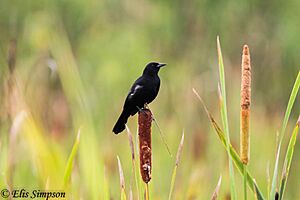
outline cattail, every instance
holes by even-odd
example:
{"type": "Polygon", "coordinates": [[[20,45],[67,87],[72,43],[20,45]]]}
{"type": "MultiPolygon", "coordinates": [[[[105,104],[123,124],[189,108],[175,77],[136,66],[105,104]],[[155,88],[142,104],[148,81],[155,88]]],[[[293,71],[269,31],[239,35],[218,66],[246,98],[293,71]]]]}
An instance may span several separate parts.
{"type": "Polygon", "coordinates": [[[247,45],[244,45],[243,50],[242,61],[241,90],[241,102],[240,123],[240,147],[241,159],[243,163],[243,164],[247,165],[249,160],[249,140],[250,134],[249,136],[250,115],[251,93],[251,73],[250,54],[249,49],[247,45]]]}
{"type": "Polygon", "coordinates": [[[151,137],[151,132],[152,114],[150,110],[149,109],[145,109],[140,112],[139,111],[138,119],[138,123],[139,129],[138,127],[139,139],[140,159],[140,170],[142,178],[145,183],[147,183],[151,180],[152,162],[152,158],[151,137]]]}

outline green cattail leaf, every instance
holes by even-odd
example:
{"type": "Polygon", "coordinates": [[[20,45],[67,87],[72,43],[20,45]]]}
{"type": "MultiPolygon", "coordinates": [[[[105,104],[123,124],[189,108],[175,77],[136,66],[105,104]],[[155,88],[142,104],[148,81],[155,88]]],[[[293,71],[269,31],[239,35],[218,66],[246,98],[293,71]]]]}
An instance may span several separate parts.
{"type": "Polygon", "coordinates": [[[271,187],[270,199],[275,199],[276,189],[276,183],[278,175],[278,170],[279,158],[281,146],[281,141],[278,145],[277,153],[276,154],[276,158],[274,170],[272,182],[271,187]]]}
{"type": "Polygon", "coordinates": [[[80,139],[80,130],[79,128],[78,133],[76,139],[73,145],[72,150],[69,156],[67,164],[65,169],[64,178],[64,182],[65,188],[69,183],[73,167],[74,160],[77,153],[80,139]]]}
{"type": "Polygon", "coordinates": [[[285,159],[284,163],[284,167],[282,175],[280,187],[279,200],[283,199],[284,192],[286,187],[287,180],[289,173],[293,156],[295,144],[296,144],[297,136],[299,131],[300,121],[300,117],[298,121],[298,122],[295,128],[294,129],[291,137],[289,143],[287,150],[285,159]]]}
{"type": "MultiPolygon", "coordinates": [[[[227,143],[226,137],[224,133],[214,119],[211,114],[208,110],[204,102],[200,96],[194,88],[193,91],[200,101],[203,106],[210,121],[218,136],[225,148],[228,154],[229,152],[230,156],[236,167],[242,176],[243,176],[244,171],[244,167],[242,162],[238,154],[235,150],[230,143],[227,143]],[[229,151],[228,148],[227,148],[229,145],[229,151]]],[[[251,175],[248,170],[246,170],[247,178],[247,183],[250,189],[257,194],[257,199],[259,200],[263,200],[265,199],[260,189],[257,184],[253,181],[253,177],[251,175]]]]}
{"type": "Polygon", "coordinates": [[[300,87],[300,71],[299,71],[293,87],[289,100],[286,110],[282,127],[280,134],[280,142],[283,139],[284,135],[287,125],[290,115],[291,111],[293,106],[298,92],[300,87]]]}
{"type": "MultiPolygon", "coordinates": [[[[257,184],[253,181],[253,178],[247,169],[246,173],[247,175],[247,183],[251,190],[257,194],[257,199],[259,200],[263,200],[265,199],[262,193],[257,184]]],[[[233,145],[229,144],[230,154],[235,165],[239,171],[242,176],[244,175],[244,167],[242,162],[238,154],[232,146],[233,145]]],[[[211,118],[211,123],[212,121],[213,126],[219,137],[225,147],[228,145],[224,134],[217,124],[213,118],[211,118]]],[[[226,149],[227,151],[227,148],[226,149]]]]}
{"type": "MultiPolygon", "coordinates": [[[[255,179],[253,179],[254,186],[253,184],[253,186],[255,190],[254,195],[255,199],[258,200],[259,198],[258,199],[259,194],[259,190],[256,183],[255,179]]],[[[261,199],[261,198],[260,197],[260,199],[261,199]]]]}
{"type": "MultiPolygon", "coordinates": [[[[219,39],[219,35],[217,38],[217,48],[218,54],[220,83],[220,103],[221,107],[220,107],[222,122],[225,132],[227,143],[230,144],[230,140],[229,129],[227,111],[226,91],[225,78],[225,73],[221,48],[219,39]]],[[[234,176],[234,171],[232,163],[232,160],[229,151],[229,146],[227,146],[228,158],[229,166],[230,182],[231,194],[232,200],[237,200],[236,191],[234,176]]]]}
{"type": "Polygon", "coordinates": [[[174,188],[175,182],[177,171],[178,166],[176,165],[175,164],[173,171],[171,181],[170,189],[168,199],[171,200],[172,195],[174,188]]]}
{"type": "Polygon", "coordinates": [[[279,142],[278,149],[276,157],[275,166],[273,174],[272,184],[270,196],[271,199],[275,199],[276,187],[277,178],[278,174],[278,162],[280,155],[280,151],[282,142],[287,125],[290,115],[291,111],[295,101],[297,94],[299,90],[300,84],[300,71],[299,71],[295,82],[290,96],[288,104],[286,110],[282,126],[280,134],[280,138],[279,142]]]}
{"type": "Polygon", "coordinates": [[[266,170],[267,182],[267,199],[270,199],[270,195],[269,197],[270,193],[271,182],[270,173],[270,162],[268,161],[266,170]]]}

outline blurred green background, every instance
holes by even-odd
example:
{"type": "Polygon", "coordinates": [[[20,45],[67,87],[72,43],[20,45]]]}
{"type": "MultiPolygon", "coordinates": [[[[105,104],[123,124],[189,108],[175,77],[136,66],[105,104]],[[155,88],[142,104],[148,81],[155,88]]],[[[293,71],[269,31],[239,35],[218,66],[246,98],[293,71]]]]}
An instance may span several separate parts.
{"type": "MultiPolygon", "coordinates": [[[[253,83],[252,93],[251,152],[249,168],[266,195],[267,191],[267,165],[273,171],[276,143],[276,132],[280,129],[285,109],[294,81],[299,70],[300,35],[300,1],[295,0],[277,1],[237,1],[233,0],[225,1],[193,0],[188,1],[86,0],[0,0],[0,74],[1,88],[0,109],[1,113],[0,154],[1,189],[11,185],[15,188],[56,189],[61,187],[64,170],[79,128],[81,135],[78,155],[75,160],[70,189],[72,199],[105,199],[109,193],[111,199],[120,199],[119,176],[117,162],[117,154],[123,165],[127,195],[131,184],[136,199],[130,149],[126,132],[116,136],[111,131],[123,105],[123,101],[133,81],[141,74],[144,67],[150,61],[166,62],[168,66],[160,71],[161,85],[159,96],[150,106],[175,156],[183,129],[186,135],[182,158],[177,172],[174,199],[209,199],[217,183],[219,175],[224,175],[219,198],[225,199],[229,192],[228,168],[226,153],[210,125],[204,111],[192,92],[192,87],[197,89],[219,123],[218,71],[216,37],[220,36],[225,65],[230,131],[233,145],[239,150],[239,102],[241,53],[243,44],[248,44],[251,50],[253,83]],[[7,66],[8,50],[13,48],[16,43],[15,65],[7,66]],[[12,130],[13,121],[16,127],[12,130]]],[[[153,125],[153,176],[149,186],[151,199],[167,199],[175,157],[170,157],[159,136],[158,128],[153,125]]],[[[286,199],[296,199],[300,185],[298,171],[300,167],[300,146],[296,144],[295,155],[287,187],[286,199]]],[[[298,97],[292,113],[285,140],[284,147],[299,114],[300,106],[298,97]]],[[[137,116],[129,119],[128,126],[135,135],[137,127],[137,116]]],[[[242,196],[242,178],[236,172],[238,195],[242,196]]]]}

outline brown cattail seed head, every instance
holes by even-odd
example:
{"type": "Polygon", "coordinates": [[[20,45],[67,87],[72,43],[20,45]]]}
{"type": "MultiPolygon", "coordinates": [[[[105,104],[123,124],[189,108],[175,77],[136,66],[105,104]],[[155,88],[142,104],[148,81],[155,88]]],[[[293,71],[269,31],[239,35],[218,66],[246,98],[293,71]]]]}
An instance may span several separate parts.
{"type": "Polygon", "coordinates": [[[151,132],[152,114],[150,110],[148,109],[143,109],[143,110],[139,112],[138,118],[139,132],[139,140],[140,160],[140,170],[142,178],[145,183],[147,183],[151,180],[152,162],[152,157],[151,136],[151,132]]]}
{"type": "Polygon", "coordinates": [[[242,65],[241,90],[241,107],[247,109],[249,109],[251,101],[251,73],[250,56],[249,49],[247,45],[244,45],[242,59],[242,65]]]}
{"type": "Polygon", "coordinates": [[[242,61],[241,90],[241,103],[240,124],[240,147],[241,159],[244,164],[247,164],[249,160],[249,140],[250,134],[249,136],[250,115],[251,93],[251,73],[250,54],[249,49],[247,45],[244,45],[243,50],[242,61]]]}

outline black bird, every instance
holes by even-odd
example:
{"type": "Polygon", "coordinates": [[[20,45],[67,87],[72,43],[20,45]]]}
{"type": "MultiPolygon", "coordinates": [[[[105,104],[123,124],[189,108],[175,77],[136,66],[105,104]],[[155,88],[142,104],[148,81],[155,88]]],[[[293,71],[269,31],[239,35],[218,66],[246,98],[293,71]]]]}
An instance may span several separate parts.
{"type": "Polygon", "coordinates": [[[152,62],[145,67],[142,76],[137,79],[132,86],[128,94],[123,107],[123,110],[118,120],[113,128],[113,133],[117,134],[121,132],[125,129],[125,125],[130,115],[132,116],[136,114],[140,109],[144,108],[144,105],[152,102],[156,97],[159,91],[160,85],[160,79],[158,75],[159,69],[167,64],[152,62]]]}

